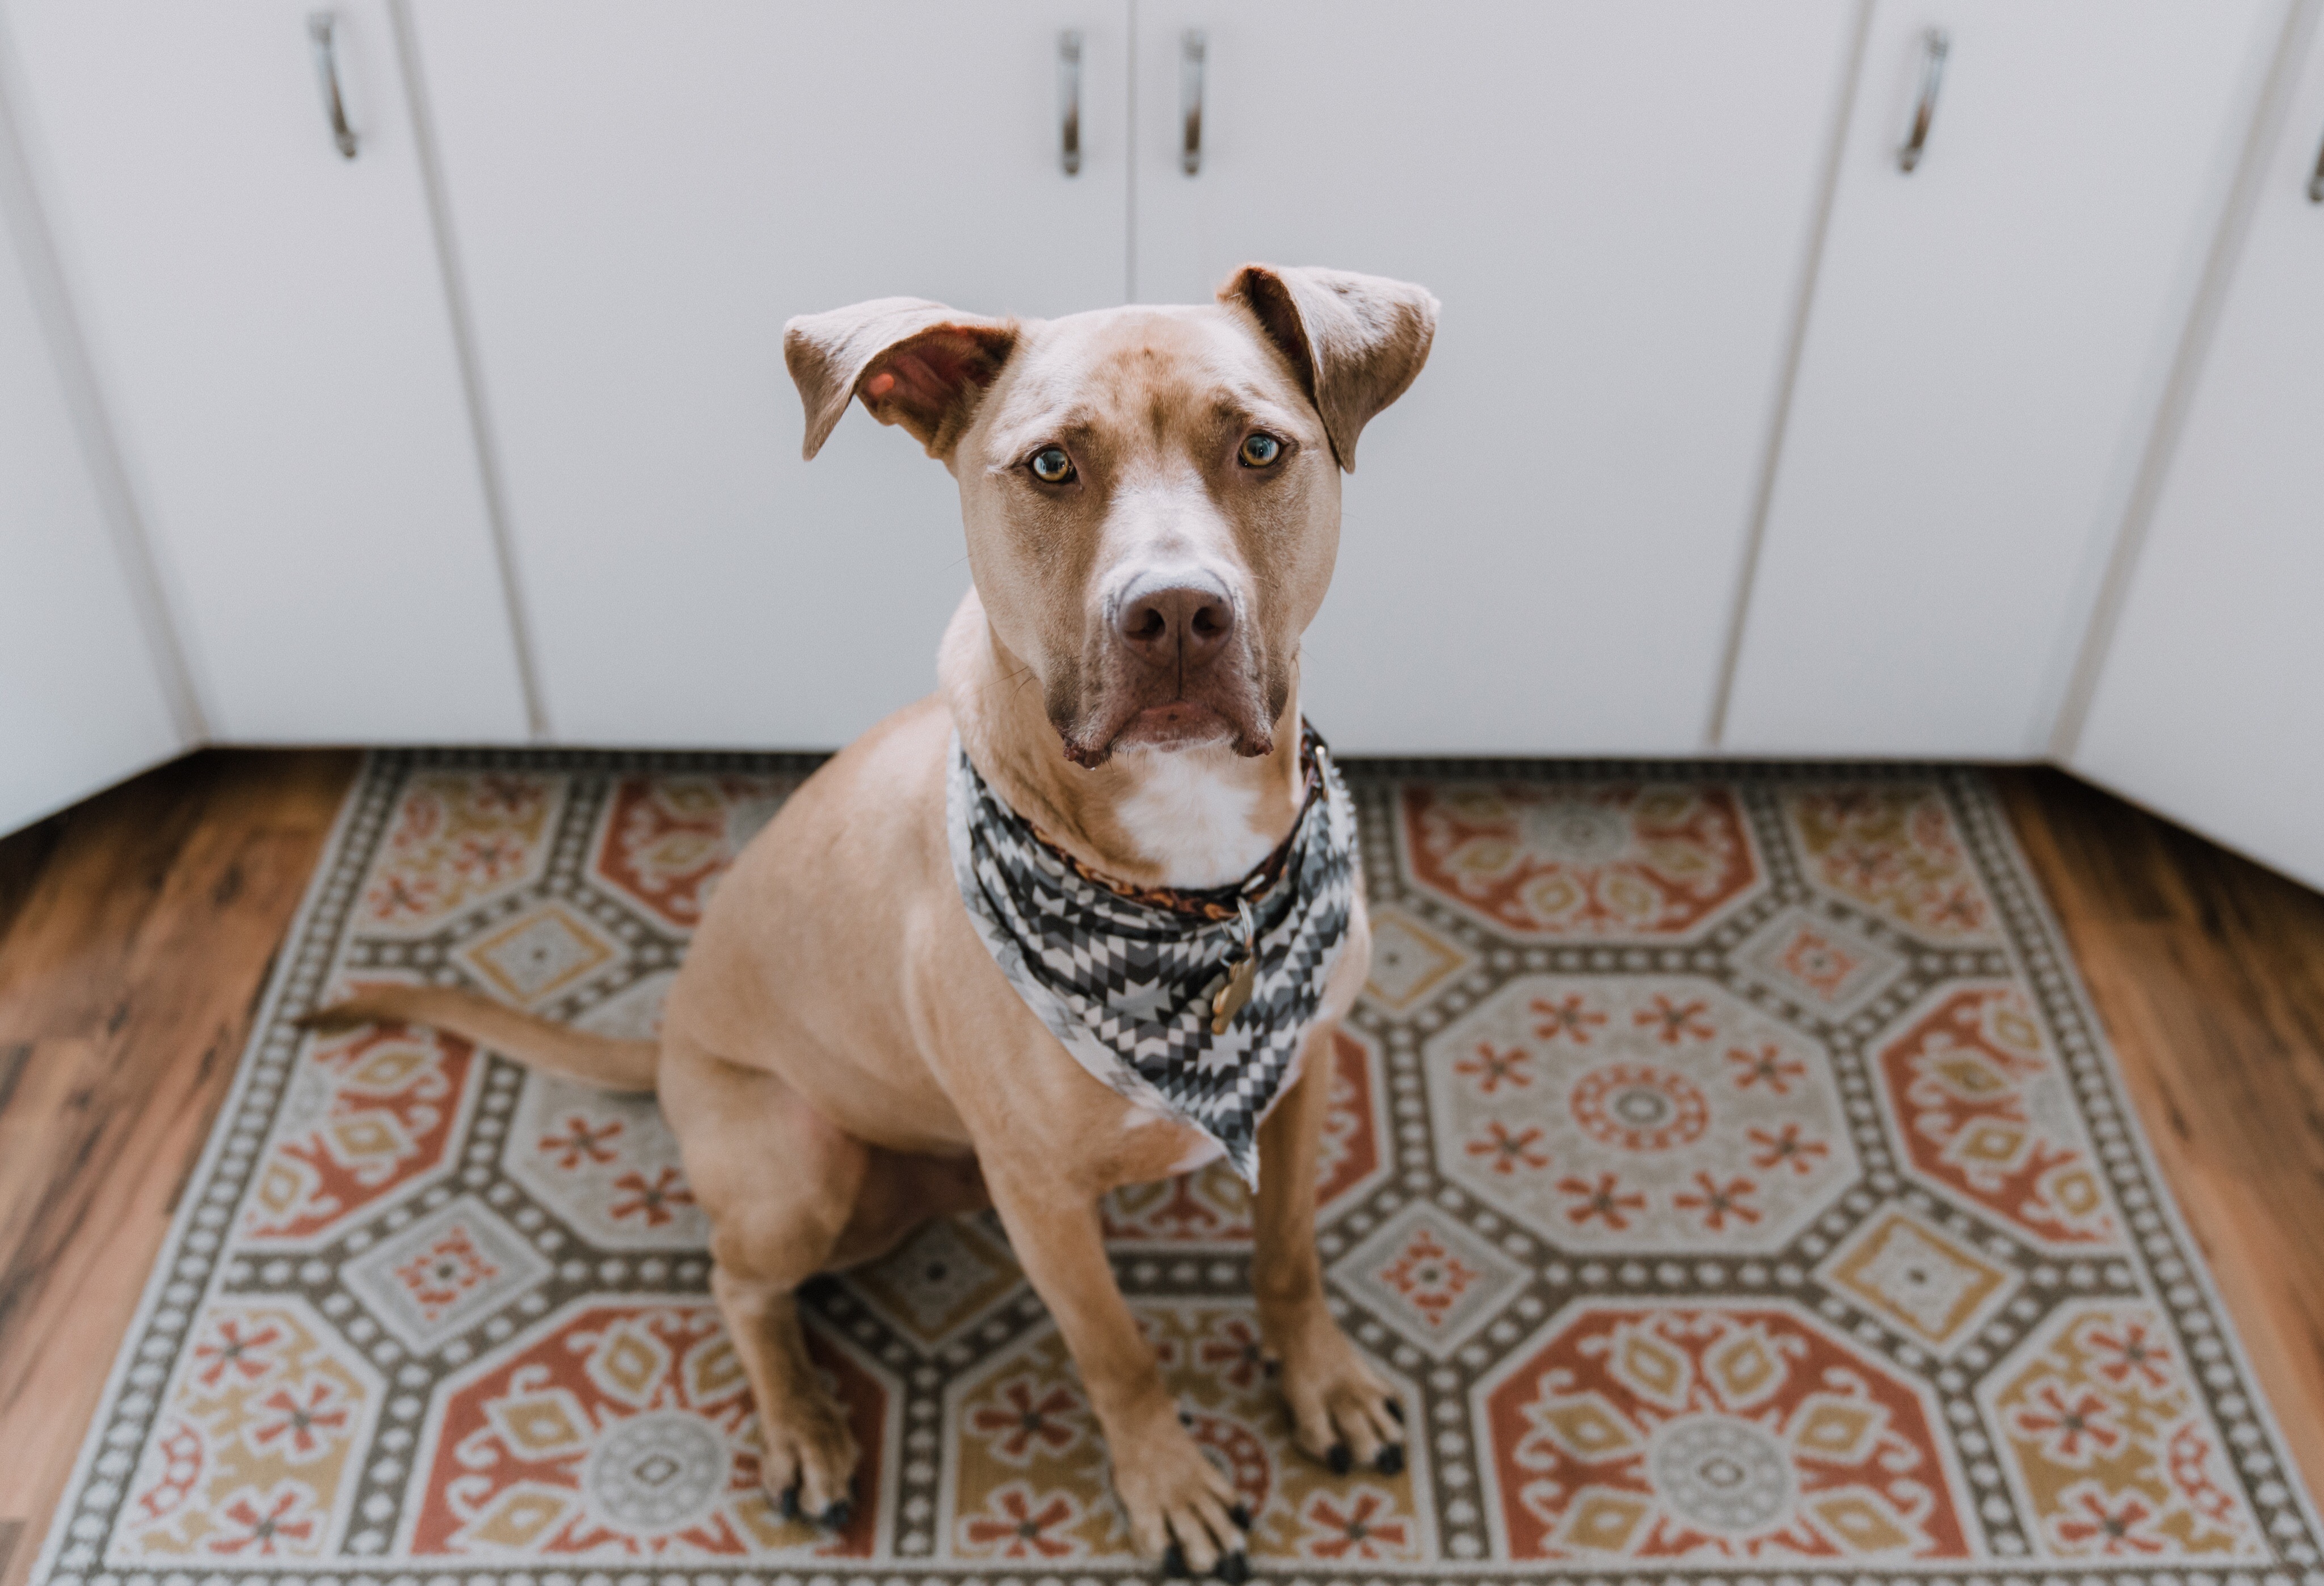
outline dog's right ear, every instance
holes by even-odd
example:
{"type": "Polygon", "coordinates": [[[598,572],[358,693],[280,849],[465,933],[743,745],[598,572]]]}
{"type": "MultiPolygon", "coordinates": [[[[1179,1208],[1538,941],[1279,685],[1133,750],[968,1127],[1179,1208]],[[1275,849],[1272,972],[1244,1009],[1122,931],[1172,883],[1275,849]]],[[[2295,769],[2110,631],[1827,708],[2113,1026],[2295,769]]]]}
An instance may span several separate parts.
{"type": "Polygon", "coordinates": [[[888,298],[788,320],[784,330],[784,360],[802,398],[806,418],[803,456],[813,459],[855,395],[882,424],[901,424],[935,456],[947,461],[982,393],[997,377],[1019,337],[1016,322],[966,315],[937,303],[911,298],[888,298]]]}

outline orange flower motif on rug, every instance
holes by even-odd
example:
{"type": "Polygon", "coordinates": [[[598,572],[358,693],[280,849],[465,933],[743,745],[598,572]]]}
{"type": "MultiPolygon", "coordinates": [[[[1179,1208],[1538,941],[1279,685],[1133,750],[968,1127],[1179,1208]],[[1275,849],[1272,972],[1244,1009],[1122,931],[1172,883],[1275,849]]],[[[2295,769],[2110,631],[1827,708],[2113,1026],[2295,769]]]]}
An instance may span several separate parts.
{"type": "Polygon", "coordinates": [[[436,772],[416,775],[401,800],[363,898],[366,922],[376,928],[410,932],[436,926],[457,910],[502,895],[537,876],[546,857],[546,841],[560,806],[561,780],[526,775],[436,772]]]}
{"type": "MultiPolygon", "coordinates": [[[[868,1509],[836,1537],[780,1517],[760,1481],[755,1421],[742,1367],[709,1304],[677,1305],[588,1305],[561,1316],[525,1349],[466,1378],[447,1394],[435,1443],[431,1477],[410,1540],[413,1554],[491,1559],[519,1557],[611,1561],[746,1556],[766,1547],[796,1545],[841,1557],[868,1554],[873,1527],[868,1509]]],[[[839,1349],[811,1333],[811,1351],[847,1407],[858,1442],[871,1452],[864,1477],[877,1485],[887,1404],[881,1388],[839,1349]]]]}
{"type": "Polygon", "coordinates": [[[429,1030],[368,1027],[318,1042],[296,1080],[281,1126],[244,1217],[246,1235],[256,1240],[307,1240],[434,1174],[447,1163],[474,1060],[473,1047],[464,1039],[429,1030]]]}
{"type": "Polygon", "coordinates": [[[119,1545],[125,1558],[210,1569],[325,1556],[353,1487],[351,1462],[381,1406],[376,1373],[305,1305],[271,1301],[216,1305],[208,1312],[162,1406],[156,1436],[131,1482],[119,1545]]]}
{"type": "Polygon", "coordinates": [[[697,924],[716,881],[797,784],[797,779],[731,776],[626,778],[613,788],[595,849],[594,875],[671,927],[687,930],[697,924]]]}
{"type": "Polygon", "coordinates": [[[2143,1305],[2092,1304],[2070,1308],[1989,1397],[1991,1414],[2010,1464],[2053,1551],[2065,1557],[2133,1562],[2166,1558],[2254,1559],[2266,1551],[2247,1502],[2241,1496],[2221,1438],[2199,1415],[2186,1357],[2159,1313],[2143,1305]]]}
{"type": "Polygon", "coordinates": [[[1799,843],[1807,874],[1821,887],[1933,941],[1950,942],[1987,940],[1994,917],[1992,905],[1978,878],[1941,789],[1929,785],[1860,786],[1798,791],[1783,800],[1787,820],[1799,843]]]}
{"type": "Polygon", "coordinates": [[[1759,883],[1760,871],[1742,809],[1732,792],[1723,788],[1669,785],[1562,788],[1521,784],[1412,784],[1404,787],[1400,817],[1414,883],[1475,911],[1493,926],[1525,936],[1573,938],[1669,938],[1685,936],[1759,883]]]}
{"type": "Polygon", "coordinates": [[[2021,993],[2010,986],[1966,988],[1948,993],[1881,1053],[1881,1076],[1911,1163],[1922,1176],[2005,1218],[2043,1244],[2086,1248],[2113,1243],[2118,1233],[2092,1155],[2064,1091],[2065,1083],[2021,993]]]}
{"type": "Polygon", "coordinates": [[[1583,1306],[1509,1368],[1487,1399],[1496,1438],[1501,1519],[1512,1557],[1604,1562],[1732,1560],[1778,1567],[1781,1562],[1962,1558],[1970,1552],[1926,1393],[1885,1361],[1783,1307],[1583,1306]]]}

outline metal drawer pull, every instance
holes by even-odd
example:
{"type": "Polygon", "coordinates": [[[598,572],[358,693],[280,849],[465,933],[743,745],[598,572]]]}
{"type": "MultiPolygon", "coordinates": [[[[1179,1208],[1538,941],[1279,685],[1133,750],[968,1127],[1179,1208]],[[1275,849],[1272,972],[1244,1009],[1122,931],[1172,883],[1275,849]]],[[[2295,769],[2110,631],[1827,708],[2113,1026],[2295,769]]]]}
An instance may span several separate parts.
{"type": "Polygon", "coordinates": [[[2315,204],[2324,204],[2324,145],[2319,145],[2316,165],[2308,183],[2306,190],[2309,201],[2315,204]]]}
{"type": "Polygon", "coordinates": [[[1066,28],[1057,34],[1057,162],[1068,178],[1081,175],[1081,28],[1066,28]]]}
{"type": "Polygon", "coordinates": [[[1203,117],[1206,54],[1206,32],[1200,29],[1188,29],[1183,33],[1180,78],[1183,128],[1182,165],[1185,176],[1198,175],[1202,161],[1203,117]]]}
{"type": "Polygon", "coordinates": [[[1949,50],[1949,34],[1944,29],[1930,27],[1922,33],[1923,69],[1916,108],[1907,140],[1898,148],[1896,157],[1900,170],[1908,175],[1915,170],[1922,158],[1932,124],[1949,50]]]}
{"type": "Polygon", "coordinates": [[[1069,177],[1078,175],[1082,166],[1081,133],[1081,73],[1083,34],[1079,30],[1063,30],[1058,36],[1058,88],[1060,109],[1060,162],[1063,172],[1069,177]]]}
{"type": "Polygon", "coordinates": [[[336,59],[335,37],[336,17],[331,12],[318,11],[309,14],[308,27],[315,66],[327,121],[336,147],[344,158],[353,160],[358,152],[358,138],[347,121],[336,59]]]}

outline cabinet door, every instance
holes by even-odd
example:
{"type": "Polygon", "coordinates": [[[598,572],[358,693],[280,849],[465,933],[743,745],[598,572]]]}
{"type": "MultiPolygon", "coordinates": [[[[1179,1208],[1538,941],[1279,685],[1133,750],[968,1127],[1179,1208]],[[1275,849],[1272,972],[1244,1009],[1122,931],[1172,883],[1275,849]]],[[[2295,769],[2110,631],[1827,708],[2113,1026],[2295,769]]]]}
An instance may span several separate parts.
{"type": "Polygon", "coordinates": [[[232,742],[521,739],[527,729],[519,671],[385,0],[339,0],[337,60],[359,153],[344,160],[327,130],[307,26],[311,0],[185,5],[171,0],[12,0],[4,13],[24,94],[20,113],[71,290],[213,733],[232,742]]]}
{"type": "Polygon", "coordinates": [[[1723,747],[1744,752],[2023,758],[2043,751],[2141,456],[2283,10],[2274,0],[1883,0],[1869,36],[1740,648],[1723,747]],[[1935,27],[1950,42],[1923,159],[1908,175],[1896,154],[1923,81],[1923,32],[1935,27]]]}
{"type": "Polygon", "coordinates": [[[932,687],[935,644],[968,580],[953,482],[902,433],[851,415],[813,465],[799,458],[803,419],[780,355],[785,318],[881,295],[917,295],[982,313],[1045,316],[1117,303],[1125,293],[1126,0],[895,0],[872,9],[803,0],[701,0],[678,13],[640,0],[420,0],[414,14],[505,492],[554,733],[566,741],[814,747],[837,745],[932,687]],[[1080,173],[1061,170],[1059,35],[1082,32],[1080,173]]]}
{"type": "Polygon", "coordinates": [[[22,261],[31,256],[22,215],[11,216],[13,155],[0,126],[0,834],[186,747],[165,696],[122,562],[90,476],[22,261]]]}
{"type": "Polygon", "coordinates": [[[2324,149],[2324,32],[2311,44],[2284,130],[2265,167],[2255,209],[2070,764],[2319,887],[2324,881],[2324,202],[2310,197],[2324,149]]]}
{"type": "Polygon", "coordinates": [[[1846,63],[1850,7],[1833,0],[1738,6],[1655,0],[1443,8],[1411,0],[1141,0],[1135,290],[1145,300],[1204,300],[1235,264],[1251,260],[1342,267],[1423,282],[1444,305],[1430,367],[1367,435],[1347,503],[1336,583],[1305,643],[1303,687],[1313,715],[1339,748],[1378,752],[1692,752],[1702,746],[1846,63]],[[1183,170],[1184,33],[1204,32],[1200,171],[1183,170]]]}

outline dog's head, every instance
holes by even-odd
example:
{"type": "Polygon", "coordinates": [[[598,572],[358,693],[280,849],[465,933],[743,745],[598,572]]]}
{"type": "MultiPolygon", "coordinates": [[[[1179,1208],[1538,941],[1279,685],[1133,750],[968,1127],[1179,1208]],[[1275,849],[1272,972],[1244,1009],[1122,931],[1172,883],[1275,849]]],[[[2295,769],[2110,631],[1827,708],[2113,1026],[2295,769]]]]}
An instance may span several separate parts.
{"type": "Polygon", "coordinates": [[[1069,759],[1095,767],[1120,748],[1228,744],[1243,756],[1266,754],[1292,692],[1299,639],[1319,606],[1334,565],[1340,521],[1340,469],[1351,469],[1361,428],[1407,387],[1427,358],[1439,305],[1425,289],[1339,271],[1250,266],[1237,272],[1211,307],[1128,307],[1031,323],[987,319],[918,300],[888,298],[788,322],[785,357],[807,410],[806,455],[812,458],[854,397],[881,423],[902,425],[954,473],[961,491],[972,576],[997,638],[1033,674],[1069,759]]]}

